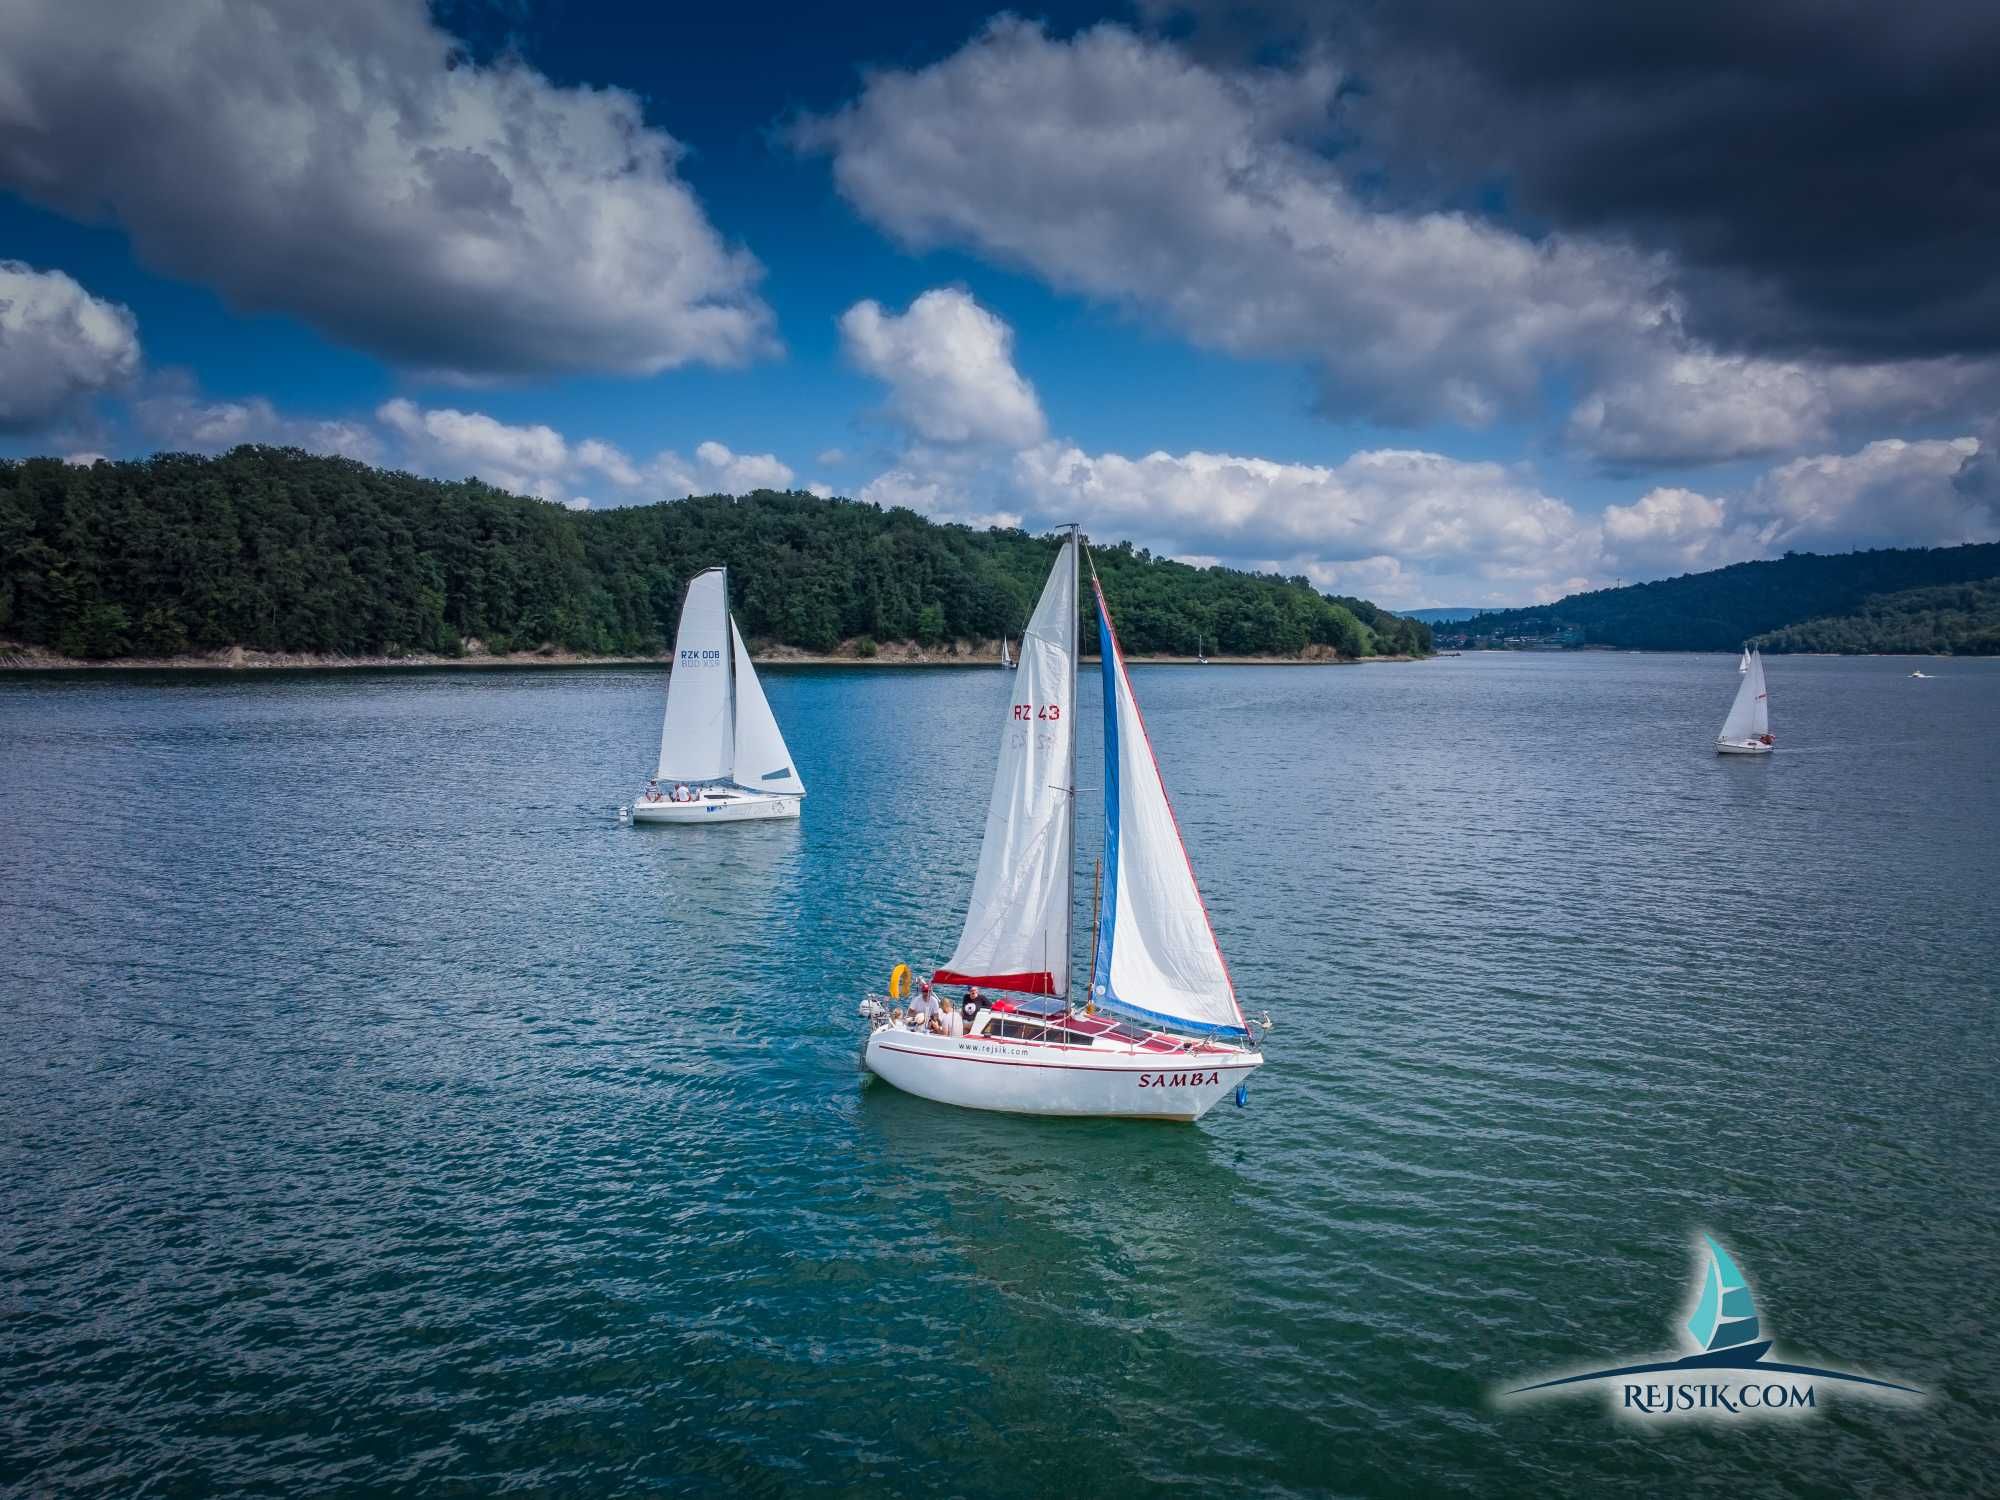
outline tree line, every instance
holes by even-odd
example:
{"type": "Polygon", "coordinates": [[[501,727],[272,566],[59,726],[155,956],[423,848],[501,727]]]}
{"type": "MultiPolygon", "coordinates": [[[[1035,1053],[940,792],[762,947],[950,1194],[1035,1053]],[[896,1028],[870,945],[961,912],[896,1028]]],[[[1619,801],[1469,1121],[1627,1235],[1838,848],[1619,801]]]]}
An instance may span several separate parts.
{"type": "MultiPolygon", "coordinates": [[[[748,639],[820,652],[908,639],[927,645],[1019,634],[1038,596],[1059,540],[1018,530],[941,525],[907,509],[767,491],[580,513],[474,481],[442,482],[295,450],[246,446],[216,457],[176,454],[78,467],[48,457],[0,462],[0,637],[77,657],[166,656],[231,647],[345,655],[462,654],[475,639],[492,653],[549,646],[586,654],[653,654],[670,645],[687,580],[707,566],[730,567],[733,610],[748,639]]],[[[1319,594],[1306,580],[1190,566],[1121,543],[1091,548],[1126,651],[1136,654],[1297,654],[1319,646],[1345,657],[1430,651],[1430,629],[1359,600],[1319,594]]],[[[1095,645],[1095,621],[1085,612],[1086,649],[1095,645]]]]}
{"type": "Polygon", "coordinates": [[[1960,655],[2000,655],[2000,576],[1970,583],[1927,587],[1868,597],[1853,613],[1807,620],[1754,639],[1752,643],[1769,652],[1874,653],[1960,655]]]}
{"type": "Polygon", "coordinates": [[[1550,605],[1484,613],[1464,622],[1438,628],[1446,639],[1473,646],[1500,645],[1512,639],[1652,650],[1734,650],[1755,638],[1768,637],[1772,651],[1825,649],[1799,643],[1784,627],[1851,614],[1872,597],[2000,577],[2000,542],[1939,548],[1885,549],[1834,555],[1789,552],[1782,559],[1743,563],[1700,574],[1573,595],[1550,605]]]}

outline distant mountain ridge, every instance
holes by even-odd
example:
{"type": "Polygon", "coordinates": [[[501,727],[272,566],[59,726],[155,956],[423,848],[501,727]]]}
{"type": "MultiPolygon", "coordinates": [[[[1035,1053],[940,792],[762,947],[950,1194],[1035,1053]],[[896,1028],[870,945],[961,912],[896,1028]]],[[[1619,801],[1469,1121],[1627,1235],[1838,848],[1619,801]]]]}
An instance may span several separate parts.
{"type": "MultiPolygon", "coordinates": [[[[1488,612],[1439,630],[1440,644],[1476,646],[1593,646],[1650,650],[1736,650],[1753,639],[1765,638],[1771,651],[1829,649],[1805,643],[1810,636],[1786,633],[1786,628],[1848,616],[1874,597],[2000,578],[2000,543],[1978,543],[1942,548],[1885,549],[1833,555],[1788,552],[1782,559],[1742,563],[1703,573],[1569,596],[1549,605],[1488,612]]],[[[1844,649],[1895,649],[1857,646],[1844,649]]]]}
{"type": "Polygon", "coordinates": [[[1456,622],[1472,618],[1484,612],[1480,607],[1436,607],[1395,611],[1402,617],[1433,625],[1456,622]]]}

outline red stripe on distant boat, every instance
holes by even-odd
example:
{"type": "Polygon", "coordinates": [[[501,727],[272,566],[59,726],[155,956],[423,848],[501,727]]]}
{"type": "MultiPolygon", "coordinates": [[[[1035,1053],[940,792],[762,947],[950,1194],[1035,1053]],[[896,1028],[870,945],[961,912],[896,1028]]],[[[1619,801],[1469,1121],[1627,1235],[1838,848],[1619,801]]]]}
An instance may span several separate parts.
{"type": "Polygon", "coordinates": [[[958,984],[1042,996],[1053,996],[1057,993],[1051,972],[1032,973],[1028,972],[994,975],[968,975],[946,969],[939,969],[932,974],[932,984],[958,984]]]}

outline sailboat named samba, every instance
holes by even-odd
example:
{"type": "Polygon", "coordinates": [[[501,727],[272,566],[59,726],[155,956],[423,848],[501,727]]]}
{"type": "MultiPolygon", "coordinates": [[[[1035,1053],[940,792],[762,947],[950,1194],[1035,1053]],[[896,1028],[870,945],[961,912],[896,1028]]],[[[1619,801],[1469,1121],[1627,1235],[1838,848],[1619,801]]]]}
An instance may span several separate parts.
{"type": "Polygon", "coordinates": [[[726,568],[705,569],[690,582],[679,622],[673,666],[670,673],[655,784],[629,808],[634,823],[712,823],[798,817],[805,789],[762,689],[742,637],[729,610],[726,568]]]}
{"type": "Polygon", "coordinates": [[[931,985],[968,987],[935,1021],[919,1007],[891,1009],[896,994],[861,1002],[869,1028],[863,1055],[868,1070],[907,1092],[958,1106],[1024,1114],[1197,1120],[1224,1097],[1237,1093],[1263,1060],[1259,1037],[1240,1007],[1168,800],[1102,593],[1092,578],[1100,634],[1105,727],[1103,908],[1084,1002],[1073,1003],[1070,964],[1075,838],[1075,772],[1080,534],[1072,527],[1020,644],[1019,663],[1001,725],[1001,742],[981,854],[962,935],[954,952],[932,975],[931,985]]]}

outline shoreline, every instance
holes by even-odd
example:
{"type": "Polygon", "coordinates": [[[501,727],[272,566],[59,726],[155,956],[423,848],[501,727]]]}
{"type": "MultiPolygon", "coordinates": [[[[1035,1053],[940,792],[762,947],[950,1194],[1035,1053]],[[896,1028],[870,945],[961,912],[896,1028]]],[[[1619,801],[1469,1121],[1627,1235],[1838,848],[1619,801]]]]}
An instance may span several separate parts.
{"type": "MultiPolygon", "coordinates": [[[[566,651],[513,652],[502,655],[475,654],[453,657],[424,654],[396,656],[352,656],[335,653],[263,652],[239,647],[167,657],[126,657],[97,660],[68,658],[41,647],[0,644],[0,674],[47,671],[165,671],[203,673],[338,670],[449,669],[481,670],[519,668],[554,669],[669,665],[670,654],[588,656],[566,651]]],[[[759,667],[1002,668],[992,653],[882,649],[875,655],[806,653],[790,648],[751,654],[759,667]]],[[[1402,654],[1343,659],[1330,654],[1321,656],[1209,656],[1206,666],[1354,666],[1384,663],[1408,663],[1429,659],[1402,654]]],[[[1185,656],[1127,655],[1128,665],[1203,665],[1185,656]]],[[[1079,662],[1099,662],[1097,655],[1084,655],[1079,662]]]]}

